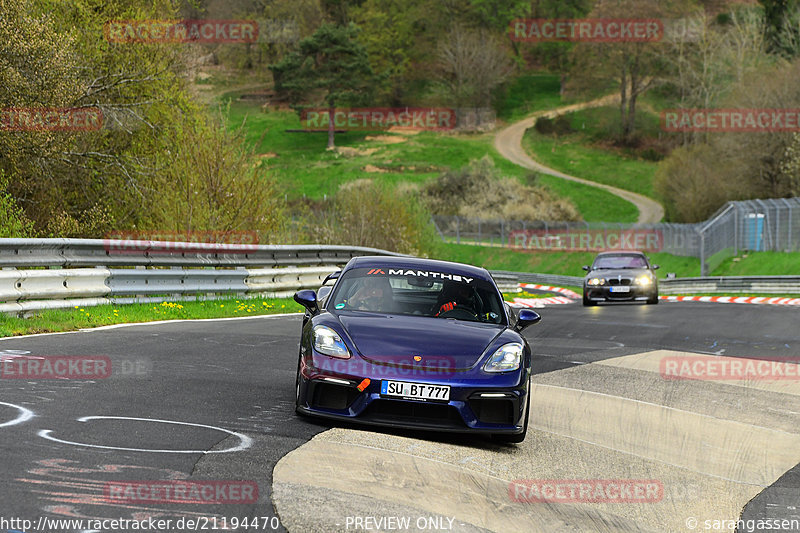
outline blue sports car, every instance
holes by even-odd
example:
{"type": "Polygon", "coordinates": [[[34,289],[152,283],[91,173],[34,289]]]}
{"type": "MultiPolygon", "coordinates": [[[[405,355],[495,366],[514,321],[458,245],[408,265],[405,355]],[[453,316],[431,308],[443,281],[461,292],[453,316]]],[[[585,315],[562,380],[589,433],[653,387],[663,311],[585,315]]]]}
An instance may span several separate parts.
{"type": "Polygon", "coordinates": [[[541,319],[533,310],[523,309],[516,318],[503,301],[501,294],[487,270],[462,264],[414,258],[382,257],[355,257],[340,271],[328,277],[336,280],[332,289],[323,286],[319,295],[310,289],[297,292],[294,299],[306,308],[303,325],[296,381],[296,411],[301,414],[386,426],[488,434],[504,442],[522,442],[527,430],[532,351],[520,331],[541,319]]]}

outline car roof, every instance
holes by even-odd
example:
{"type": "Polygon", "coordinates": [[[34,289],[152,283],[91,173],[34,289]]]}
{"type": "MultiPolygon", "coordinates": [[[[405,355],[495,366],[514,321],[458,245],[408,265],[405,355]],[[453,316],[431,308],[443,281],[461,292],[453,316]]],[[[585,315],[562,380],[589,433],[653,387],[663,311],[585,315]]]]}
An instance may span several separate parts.
{"type": "Polygon", "coordinates": [[[601,252],[597,254],[597,257],[606,256],[631,255],[635,255],[646,256],[643,252],[637,251],[610,251],[606,252],[601,252]]]}
{"type": "Polygon", "coordinates": [[[490,281],[492,280],[491,276],[486,269],[461,263],[412,257],[382,256],[361,256],[353,258],[349,261],[344,270],[349,270],[355,268],[376,268],[380,267],[409,269],[418,270],[430,270],[440,272],[448,273],[490,281]]]}

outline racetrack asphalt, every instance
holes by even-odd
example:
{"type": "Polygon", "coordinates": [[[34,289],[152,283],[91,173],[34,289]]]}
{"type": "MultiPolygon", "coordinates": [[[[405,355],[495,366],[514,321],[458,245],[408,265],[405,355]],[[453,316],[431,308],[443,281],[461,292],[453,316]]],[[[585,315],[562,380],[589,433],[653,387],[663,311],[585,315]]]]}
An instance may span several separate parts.
{"type": "Polygon", "coordinates": [[[521,445],[500,446],[483,439],[336,426],[295,416],[293,411],[300,317],[291,316],[136,325],[63,334],[0,340],[0,357],[11,361],[22,356],[109,356],[113,375],[103,380],[0,379],[0,442],[3,482],[0,486],[0,531],[91,531],[89,527],[36,528],[39,518],[139,518],[227,520],[260,517],[259,530],[272,530],[278,520],[291,531],[396,531],[386,526],[355,528],[354,517],[421,517],[442,531],[513,531],[524,525],[527,531],[692,531],[681,523],[697,512],[697,519],[737,520],[744,509],[744,517],[797,517],[800,482],[792,448],[800,437],[800,395],[796,395],[797,379],[780,382],[781,390],[764,390],[749,382],[665,381],[653,369],[659,357],[687,353],[734,357],[798,357],[797,310],[790,308],[694,303],[657,305],[559,306],[542,310],[543,321],[525,331],[535,352],[534,400],[528,439],[521,445]],[[648,507],[619,504],[521,504],[510,501],[509,479],[590,479],[631,477],[644,473],[663,482],[667,499],[648,507]],[[106,497],[110,482],[168,480],[246,480],[259,485],[256,503],[201,503],[114,500],[106,497]],[[668,413],[674,414],[670,433],[658,434],[668,413]],[[27,530],[1,519],[31,519],[27,530]],[[627,432],[628,425],[645,430],[627,432]]]}

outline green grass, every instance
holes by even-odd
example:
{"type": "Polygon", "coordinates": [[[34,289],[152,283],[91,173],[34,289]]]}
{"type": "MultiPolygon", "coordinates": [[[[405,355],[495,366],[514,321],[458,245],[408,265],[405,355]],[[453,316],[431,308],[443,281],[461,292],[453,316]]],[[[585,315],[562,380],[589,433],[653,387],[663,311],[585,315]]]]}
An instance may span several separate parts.
{"type": "MultiPolygon", "coordinates": [[[[276,155],[262,160],[278,183],[278,187],[291,199],[306,196],[317,200],[332,194],[343,184],[353,180],[367,178],[393,183],[422,183],[435,177],[445,170],[462,168],[471,161],[489,155],[503,175],[526,181],[531,172],[501,158],[493,146],[494,134],[445,134],[434,132],[422,132],[416,135],[387,134],[379,132],[350,132],[336,135],[336,146],[366,150],[376,150],[370,154],[347,156],[325,150],[327,139],[327,133],[285,133],[286,129],[301,128],[301,123],[293,111],[272,111],[264,114],[259,106],[249,103],[231,102],[229,120],[232,127],[244,123],[247,137],[257,153],[276,155]],[[393,144],[365,138],[378,135],[385,135],[406,140],[401,143],[393,144]],[[388,171],[383,173],[367,172],[363,170],[368,164],[388,171]]],[[[588,186],[540,174],[536,182],[550,189],[556,196],[571,199],[586,221],[614,220],[633,223],[639,214],[633,205],[607,192],[588,186]]]]}
{"type": "MultiPolygon", "coordinates": [[[[582,276],[584,272],[581,266],[591,264],[597,253],[592,252],[526,252],[508,249],[444,243],[437,249],[436,258],[470,264],[493,270],[500,270],[576,276],[582,276]]],[[[648,254],[653,262],[661,267],[658,271],[659,277],[665,277],[667,272],[675,272],[678,277],[689,277],[699,275],[700,266],[699,259],[662,253],[648,254]]]]}
{"type": "MultiPolygon", "coordinates": [[[[628,157],[614,151],[587,145],[586,134],[576,133],[557,137],[541,135],[531,128],[523,137],[523,147],[536,160],[549,167],[574,176],[641,194],[654,199],[653,180],[658,163],[628,157]]],[[[605,221],[621,222],[624,220],[606,219],[605,221]]]]}
{"type": "Polygon", "coordinates": [[[271,298],[241,299],[232,298],[209,301],[168,302],[157,304],[101,305],[102,306],[40,311],[26,318],[19,318],[0,314],[0,337],[52,332],[72,331],[114,324],[147,322],[176,319],[198,319],[266,315],[302,311],[302,307],[291,299],[275,299],[271,298]]]}
{"type": "Polygon", "coordinates": [[[633,223],[637,221],[639,213],[635,205],[602,189],[546,175],[539,174],[536,181],[545,186],[558,196],[570,199],[587,222],[597,222],[610,221],[628,223],[633,223]]]}
{"type": "Polygon", "coordinates": [[[505,97],[498,102],[497,111],[497,117],[510,123],[538,111],[550,109],[573,103],[569,101],[563,101],[560,94],[561,85],[559,75],[547,74],[534,74],[519,76],[510,84],[505,97]]]}
{"type": "Polygon", "coordinates": [[[783,253],[779,252],[753,252],[741,253],[738,257],[726,259],[717,268],[713,270],[712,275],[719,276],[740,276],[763,275],[800,275],[800,252],[783,253]]]}

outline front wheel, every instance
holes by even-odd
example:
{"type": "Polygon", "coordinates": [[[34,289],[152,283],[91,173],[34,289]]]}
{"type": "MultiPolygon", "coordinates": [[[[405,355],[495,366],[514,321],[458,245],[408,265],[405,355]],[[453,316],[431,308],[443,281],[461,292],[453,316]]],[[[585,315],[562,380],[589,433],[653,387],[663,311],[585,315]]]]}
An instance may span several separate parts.
{"type": "Polygon", "coordinates": [[[652,305],[658,304],[659,302],[659,297],[657,292],[656,292],[647,300],[647,304],[652,305]]]}
{"type": "Polygon", "coordinates": [[[587,295],[584,291],[582,302],[583,302],[583,306],[586,307],[596,306],[597,302],[590,300],[587,295]]]}

